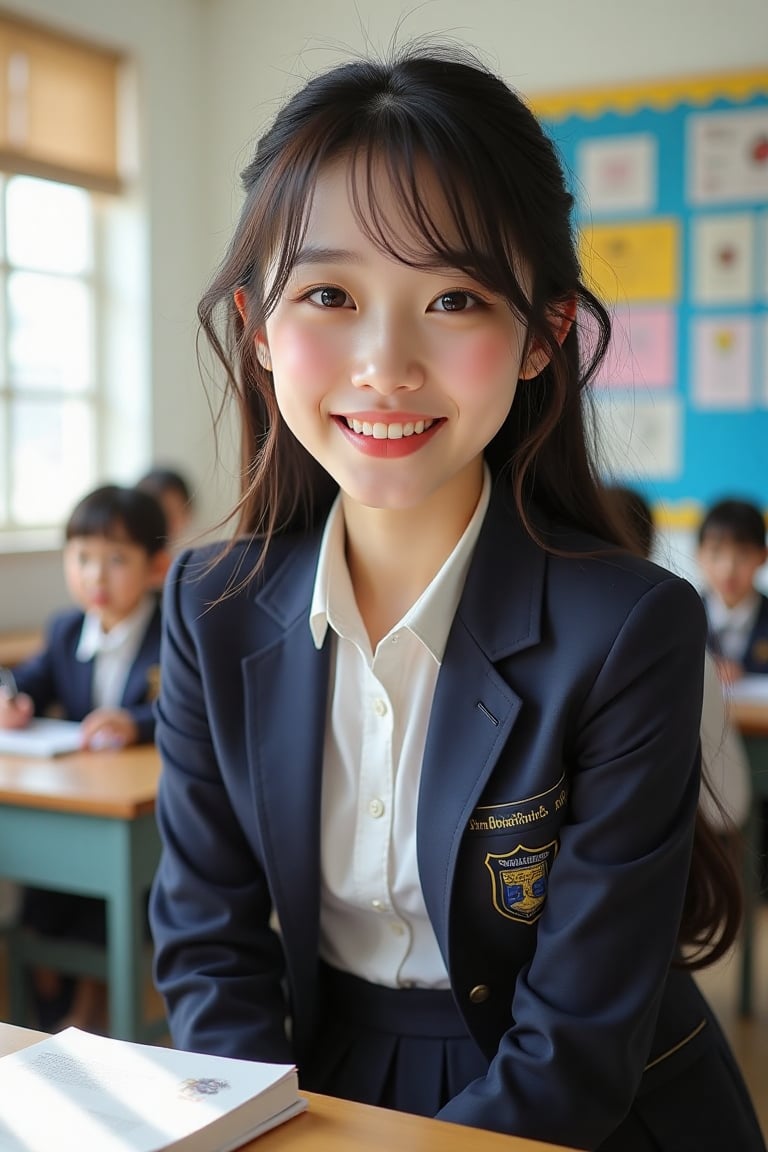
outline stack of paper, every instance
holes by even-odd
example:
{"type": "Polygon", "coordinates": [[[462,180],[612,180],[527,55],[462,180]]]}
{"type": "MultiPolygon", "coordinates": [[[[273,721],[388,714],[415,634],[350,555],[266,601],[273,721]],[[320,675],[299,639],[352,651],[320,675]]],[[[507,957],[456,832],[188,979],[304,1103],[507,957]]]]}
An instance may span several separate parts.
{"type": "Polygon", "coordinates": [[[746,703],[763,703],[768,704],[768,675],[756,674],[743,677],[728,685],[726,689],[726,694],[736,701],[746,703]]]}
{"type": "Polygon", "coordinates": [[[5,1152],[177,1152],[229,1152],[306,1109],[307,1102],[299,1096],[295,1067],[194,1054],[111,1039],[70,1028],[55,1036],[0,1059],[0,1148],[5,1152]]]}
{"type": "Polygon", "coordinates": [[[34,717],[24,729],[0,729],[0,752],[42,757],[53,756],[77,750],[81,745],[81,726],[79,722],[43,717],[34,717]]]}

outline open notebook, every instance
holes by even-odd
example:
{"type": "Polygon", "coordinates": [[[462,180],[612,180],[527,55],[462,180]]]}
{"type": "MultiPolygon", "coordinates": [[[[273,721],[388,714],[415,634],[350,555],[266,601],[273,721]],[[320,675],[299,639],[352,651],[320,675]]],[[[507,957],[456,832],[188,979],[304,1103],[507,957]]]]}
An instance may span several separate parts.
{"type": "Polygon", "coordinates": [[[32,719],[26,728],[13,730],[0,729],[0,753],[11,753],[39,757],[54,756],[74,751],[80,747],[81,737],[81,726],[79,722],[40,717],[32,719]]]}
{"type": "Polygon", "coordinates": [[[57,1035],[0,1059],[0,1149],[10,1152],[229,1152],[304,1110],[308,1104],[299,1094],[295,1067],[189,1053],[107,1038],[69,1028],[57,1035]]]}
{"type": "Polygon", "coordinates": [[[747,676],[735,681],[726,688],[726,695],[739,702],[754,704],[764,703],[768,706],[768,675],[760,674],[747,676]]]}

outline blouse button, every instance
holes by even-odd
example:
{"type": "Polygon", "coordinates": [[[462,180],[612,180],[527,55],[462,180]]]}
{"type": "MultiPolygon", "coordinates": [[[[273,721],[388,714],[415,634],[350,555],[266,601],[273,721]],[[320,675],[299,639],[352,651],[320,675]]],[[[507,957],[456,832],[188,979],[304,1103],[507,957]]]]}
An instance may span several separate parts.
{"type": "Polygon", "coordinates": [[[370,800],[368,807],[370,816],[374,818],[378,818],[382,816],[384,812],[384,804],[382,800],[376,797],[370,800]]]}
{"type": "Polygon", "coordinates": [[[387,711],[387,706],[386,701],[381,698],[376,698],[373,703],[373,710],[377,716],[382,717],[386,715],[387,711]]]}
{"type": "Polygon", "coordinates": [[[490,988],[484,984],[480,984],[475,986],[470,990],[469,995],[470,1002],[474,1004],[480,1004],[486,1001],[490,995],[490,988]]]}

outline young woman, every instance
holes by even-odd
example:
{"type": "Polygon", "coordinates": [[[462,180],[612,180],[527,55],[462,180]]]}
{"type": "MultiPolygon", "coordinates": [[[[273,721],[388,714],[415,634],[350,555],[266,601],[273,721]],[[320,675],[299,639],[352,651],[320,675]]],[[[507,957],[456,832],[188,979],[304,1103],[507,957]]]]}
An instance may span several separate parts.
{"type": "Polygon", "coordinates": [[[181,555],[168,585],[158,739],[164,762],[158,813],[165,848],[151,903],[159,982],[178,1046],[260,1060],[296,1060],[305,1088],[568,1145],[614,1151],[764,1149],[748,1096],[722,1034],[687,970],[732,942],[737,895],[707,827],[696,825],[704,627],[700,598],[686,582],[622,549],[595,480],[581,406],[609,330],[605,311],[580,282],[567,193],[554,150],[527,108],[501,81],[468,58],[404,51],[393,62],[357,61],[314,79],[282,109],[245,173],[246,201],[229,252],[199,311],[243,416],[243,479],[235,539],[227,547],[181,555]],[[578,347],[580,310],[590,313],[600,332],[598,356],[585,362],[578,347]]]}

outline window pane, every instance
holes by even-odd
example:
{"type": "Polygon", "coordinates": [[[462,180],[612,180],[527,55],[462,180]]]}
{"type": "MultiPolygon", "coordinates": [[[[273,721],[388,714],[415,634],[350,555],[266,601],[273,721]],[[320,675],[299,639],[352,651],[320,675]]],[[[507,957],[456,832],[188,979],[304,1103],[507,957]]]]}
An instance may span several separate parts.
{"type": "Polygon", "coordinates": [[[86,285],[80,281],[31,273],[11,273],[9,277],[8,289],[9,365],[11,382],[14,387],[29,389],[41,388],[82,391],[90,386],[92,375],[93,318],[90,294],[86,285]]]}
{"type": "Polygon", "coordinates": [[[16,523],[22,526],[58,524],[65,520],[74,505],[91,485],[94,472],[94,417],[89,405],[78,400],[50,403],[23,400],[14,404],[12,410],[12,475],[11,514],[16,523]]]}
{"type": "Polygon", "coordinates": [[[8,180],[6,206],[9,263],[30,268],[80,275],[91,270],[93,261],[93,228],[91,199],[85,190],[71,186],[19,175],[8,180]]]}

